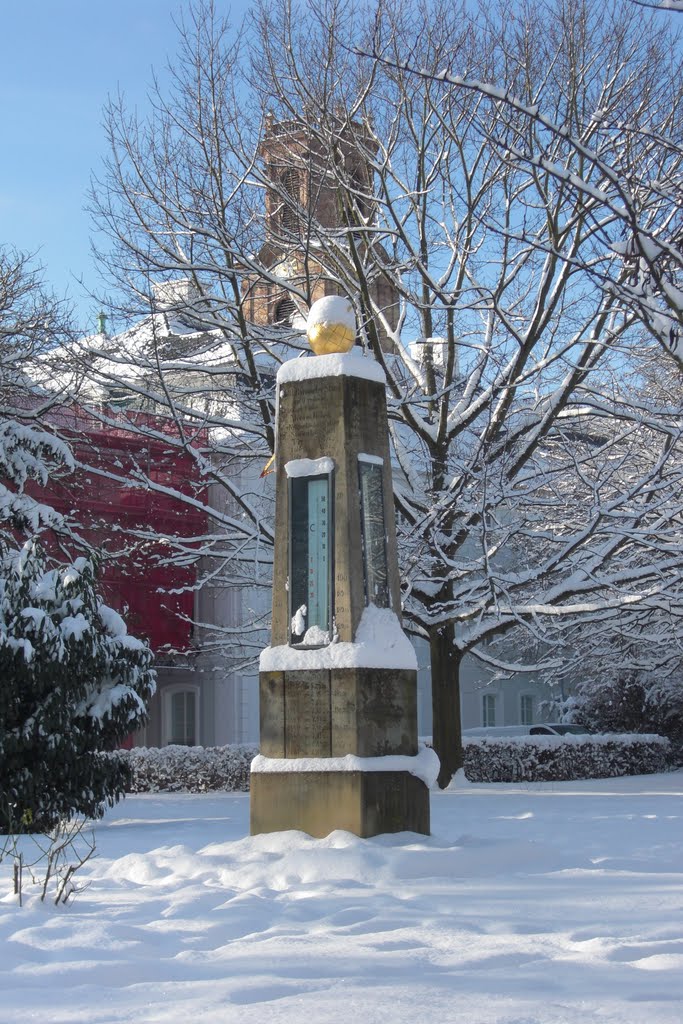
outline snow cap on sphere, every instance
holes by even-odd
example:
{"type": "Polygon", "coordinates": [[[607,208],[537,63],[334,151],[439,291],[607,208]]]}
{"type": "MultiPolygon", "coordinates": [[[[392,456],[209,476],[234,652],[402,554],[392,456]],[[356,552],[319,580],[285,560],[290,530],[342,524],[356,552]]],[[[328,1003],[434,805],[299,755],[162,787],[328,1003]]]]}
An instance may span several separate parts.
{"type": "Polygon", "coordinates": [[[324,355],[349,351],[355,343],[356,333],[356,319],[353,307],[349,299],[341,296],[326,296],[313,303],[307,318],[307,334],[310,345],[316,355],[324,355]]]}

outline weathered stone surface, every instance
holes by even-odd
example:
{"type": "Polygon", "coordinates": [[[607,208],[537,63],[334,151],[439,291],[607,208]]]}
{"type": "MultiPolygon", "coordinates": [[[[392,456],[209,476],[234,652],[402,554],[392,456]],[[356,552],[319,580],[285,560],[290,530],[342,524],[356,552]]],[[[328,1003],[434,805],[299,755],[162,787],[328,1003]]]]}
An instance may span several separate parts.
{"type": "Polygon", "coordinates": [[[408,773],[396,772],[361,772],[362,814],[362,836],[366,837],[379,834],[403,831],[412,831],[427,835],[430,835],[430,815],[429,790],[423,781],[408,773]]]}
{"type": "Polygon", "coordinates": [[[358,705],[357,682],[355,672],[337,670],[330,673],[331,736],[330,756],[344,756],[348,754],[358,754],[358,705]]]}
{"type": "Polygon", "coordinates": [[[285,713],[284,672],[261,672],[259,679],[260,733],[260,752],[267,757],[277,758],[285,756],[285,713]]]}
{"type": "Polygon", "coordinates": [[[298,773],[259,773],[251,775],[251,834],[292,829],[304,831],[316,838],[323,838],[336,829],[346,830],[363,837],[406,830],[426,834],[430,833],[429,791],[422,781],[406,772],[302,772],[298,773]]]}
{"type": "Polygon", "coordinates": [[[385,392],[384,385],[363,378],[345,377],[343,392],[345,436],[345,447],[339,458],[346,457],[343,483],[346,488],[346,511],[348,518],[348,542],[353,553],[351,569],[353,584],[349,589],[353,635],[356,630],[366,603],[360,524],[358,469],[358,455],[362,453],[383,458],[382,480],[390,605],[400,619],[401,612],[393,490],[385,392]]]}
{"type": "MultiPolygon", "coordinates": [[[[367,601],[361,515],[359,455],[371,456],[362,462],[381,469],[381,495],[377,468],[363,471],[363,493],[368,563],[382,604],[388,589],[390,606],[400,618],[400,601],[390,457],[384,385],[363,377],[339,376],[283,382],[279,392],[272,642],[275,647],[291,643],[290,581],[293,577],[292,600],[301,607],[301,593],[316,597],[321,591],[310,584],[322,574],[315,557],[300,539],[315,520],[309,504],[307,520],[299,482],[294,487],[297,523],[303,523],[293,554],[290,550],[290,487],[284,466],[291,460],[329,458],[333,459],[331,517],[324,522],[333,524],[331,611],[339,641],[353,642],[367,601]],[[306,587],[300,586],[302,561],[311,576],[306,587]],[[386,540],[386,581],[381,546],[383,524],[386,540]]],[[[313,667],[308,670],[261,673],[261,751],[266,757],[285,758],[402,755],[417,754],[416,672],[407,670],[356,668],[320,670],[313,667]]],[[[336,829],[346,829],[360,836],[407,830],[429,834],[429,791],[423,782],[406,772],[257,772],[251,779],[251,834],[297,828],[319,838],[336,829]]]]}
{"type": "Polygon", "coordinates": [[[336,669],[331,672],[331,693],[332,719],[331,754],[335,757],[350,753],[365,757],[393,754],[415,755],[418,749],[417,728],[416,672],[409,670],[377,669],[336,669]]]}
{"type": "Polygon", "coordinates": [[[417,751],[416,676],[415,671],[387,669],[336,669],[331,671],[277,672],[260,673],[260,694],[261,752],[267,757],[322,757],[352,754],[363,757],[393,754],[415,755],[417,751]]]}
{"type": "Polygon", "coordinates": [[[294,758],[305,757],[330,757],[330,734],[331,728],[330,709],[329,672],[324,671],[284,672],[285,732],[285,756],[294,758]]]}

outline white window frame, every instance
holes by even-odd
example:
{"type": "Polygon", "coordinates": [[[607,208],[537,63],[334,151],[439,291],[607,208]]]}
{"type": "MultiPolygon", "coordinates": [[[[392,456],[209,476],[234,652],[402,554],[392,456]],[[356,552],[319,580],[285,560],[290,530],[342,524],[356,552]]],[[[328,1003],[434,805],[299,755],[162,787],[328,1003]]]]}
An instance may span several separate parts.
{"type": "Polygon", "coordinates": [[[190,684],[176,683],[162,689],[162,745],[166,746],[173,742],[172,717],[172,698],[179,693],[193,694],[195,701],[195,730],[194,745],[201,745],[200,707],[200,686],[190,684]]]}
{"type": "Polygon", "coordinates": [[[496,714],[498,702],[497,699],[498,693],[483,693],[481,707],[482,715],[482,727],[496,727],[496,714]],[[493,713],[493,721],[488,721],[491,709],[493,713]]]}
{"type": "Polygon", "coordinates": [[[534,702],[534,694],[530,692],[526,692],[519,695],[519,719],[521,725],[534,725],[534,713],[535,709],[534,702]],[[525,720],[524,709],[524,705],[527,700],[529,703],[530,716],[528,721],[525,720]]]}

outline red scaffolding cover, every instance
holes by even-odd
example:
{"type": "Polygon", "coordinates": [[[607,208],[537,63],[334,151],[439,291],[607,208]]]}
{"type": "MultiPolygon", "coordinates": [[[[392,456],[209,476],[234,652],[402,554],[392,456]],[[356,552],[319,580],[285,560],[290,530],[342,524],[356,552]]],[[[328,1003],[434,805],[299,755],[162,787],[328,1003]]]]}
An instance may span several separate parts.
{"type": "Polygon", "coordinates": [[[145,413],[104,409],[99,416],[92,410],[73,406],[52,417],[53,424],[70,443],[77,465],[75,472],[51,478],[46,487],[31,486],[31,494],[82,525],[82,535],[102,552],[100,579],[103,596],[112,607],[125,612],[130,633],[148,639],[153,649],[187,650],[191,646],[197,562],[207,523],[205,486],[201,480],[196,454],[206,446],[206,432],[193,432],[191,445],[181,439],[174,419],[145,413]]]}

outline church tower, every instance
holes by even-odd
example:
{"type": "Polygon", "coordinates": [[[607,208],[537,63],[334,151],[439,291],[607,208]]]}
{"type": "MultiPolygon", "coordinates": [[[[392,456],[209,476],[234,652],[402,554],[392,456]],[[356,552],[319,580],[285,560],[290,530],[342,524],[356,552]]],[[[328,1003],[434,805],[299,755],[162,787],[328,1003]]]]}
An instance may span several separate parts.
{"type": "MultiPolygon", "coordinates": [[[[251,288],[250,319],[257,324],[287,324],[298,314],[306,318],[308,307],[299,310],[287,282],[308,296],[308,306],[323,296],[342,294],[329,265],[325,269],[315,255],[328,235],[329,241],[326,251],[334,254],[349,269],[348,236],[356,225],[359,229],[372,222],[372,171],[360,145],[341,140],[335,154],[324,151],[319,139],[297,122],[275,122],[272,118],[267,121],[265,137],[260,148],[267,184],[265,200],[265,240],[259,255],[262,264],[272,272],[276,281],[255,283],[251,288]],[[349,190],[339,187],[340,173],[350,186],[349,190]]],[[[399,306],[398,294],[385,278],[378,276],[370,285],[370,300],[393,330],[398,322],[399,306]]],[[[393,344],[381,322],[382,317],[374,317],[382,349],[391,352],[393,344]]],[[[363,252],[362,232],[357,230],[355,236],[359,252],[363,252]]]]}

